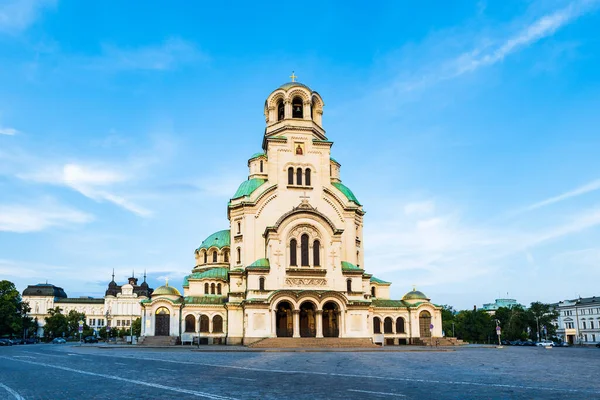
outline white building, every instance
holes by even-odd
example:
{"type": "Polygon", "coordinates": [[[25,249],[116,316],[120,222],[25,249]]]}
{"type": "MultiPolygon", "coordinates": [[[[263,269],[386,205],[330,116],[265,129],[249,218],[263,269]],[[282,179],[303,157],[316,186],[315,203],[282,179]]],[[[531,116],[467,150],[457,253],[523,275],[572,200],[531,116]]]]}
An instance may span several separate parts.
{"type": "Polygon", "coordinates": [[[600,342],[600,298],[591,297],[560,301],[554,305],[559,314],[558,318],[555,324],[557,328],[557,336],[563,340],[571,344],[584,344],[588,345],[595,344],[600,342]]]}
{"type": "Polygon", "coordinates": [[[169,285],[158,287],[149,300],[143,300],[143,336],[180,336],[185,342],[193,336],[200,336],[210,343],[247,344],[269,337],[316,337],[369,338],[383,334],[388,344],[417,343],[422,339],[442,336],[441,307],[432,304],[427,296],[414,289],[399,300],[390,300],[390,284],[367,273],[364,266],[363,223],[365,212],[356,195],[341,181],[341,164],[331,157],[332,142],[328,140],[322,122],[324,102],[318,93],[297,82],[290,82],[274,90],[263,103],[266,126],[262,140],[262,150],[248,159],[249,175],[227,204],[229,227],[207,237],[195,251],[195,266],[183,282],[184,294],[169,285]]]}

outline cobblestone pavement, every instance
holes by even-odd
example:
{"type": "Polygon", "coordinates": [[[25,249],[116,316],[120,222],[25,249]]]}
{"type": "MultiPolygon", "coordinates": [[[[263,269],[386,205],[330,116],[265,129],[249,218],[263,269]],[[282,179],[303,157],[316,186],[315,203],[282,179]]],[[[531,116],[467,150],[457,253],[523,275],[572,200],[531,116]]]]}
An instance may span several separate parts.
{"type": "Polygon", "coordinates": [[[188,348],[162,349],[88,347],[84,346],[39,344],[0,348],[0,399],[190,399],[194,398],[217,399],[437,399],[600,399],[600,348],[563,348],[507,347],[503,349],[468,346],[449,351],[389,352],[236,352],[192,351],[188,348]]]}

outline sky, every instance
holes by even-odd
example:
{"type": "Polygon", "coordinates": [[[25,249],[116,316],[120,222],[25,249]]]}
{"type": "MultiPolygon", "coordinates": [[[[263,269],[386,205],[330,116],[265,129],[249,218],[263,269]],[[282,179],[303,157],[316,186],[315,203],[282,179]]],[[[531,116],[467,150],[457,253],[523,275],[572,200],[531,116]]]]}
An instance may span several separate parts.
{"type": "Polygon", "coordinates": [[[64,288],[69,296],[102,296],[114,267],[117,283],[146,271],[152,288],[168,282],[177,287],[194,266],[194,250],[211,233],[228,227],[226,203],[247,175],[247,158],[260,150],[264,131],[263,100],[292,74],[322,95],[325,103],[323,122],[328,138],[333,141],[332,156],[342,164],[342,181],[351,188],[365,208],[365,270],[392,283],[391,296],[398,299],[415,285],[435,302],[466,310],[507,296],[525,304],[600,295],[600,34],[600,0],[557,1],[387,2],[324,2],[308,7],[294,7],[293,3],[211,2],[90,2],[51,0],[0,0],[0,279],[12,280],[21,291],[28,285],[47,281],[64,288]]]}

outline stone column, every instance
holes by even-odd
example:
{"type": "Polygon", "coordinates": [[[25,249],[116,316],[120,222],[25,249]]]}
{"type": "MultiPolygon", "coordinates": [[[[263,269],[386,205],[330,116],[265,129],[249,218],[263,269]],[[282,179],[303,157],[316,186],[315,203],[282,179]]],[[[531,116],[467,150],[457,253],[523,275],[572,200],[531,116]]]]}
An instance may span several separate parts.
{"type": "Polygon", "coordinates": [[[276,337],[277,335],[277,327],[276,323],[277,319],[277,310],[275,309],[270,313],[272,314],[271,325],[271,335],[272,337],[276,337]]]}
{"type": "Polygon", "coordinates": [[[316,337],[319,338],[323,338],[323,310],[317,310],[316,313],[316,337]]]}
{"type": "Polygon", "coordinates": [[[293,310],[293,337],[295,338],[299,338],[300,336],[300,320],[299,316],[300,312],[299,310],[293,310]]]}

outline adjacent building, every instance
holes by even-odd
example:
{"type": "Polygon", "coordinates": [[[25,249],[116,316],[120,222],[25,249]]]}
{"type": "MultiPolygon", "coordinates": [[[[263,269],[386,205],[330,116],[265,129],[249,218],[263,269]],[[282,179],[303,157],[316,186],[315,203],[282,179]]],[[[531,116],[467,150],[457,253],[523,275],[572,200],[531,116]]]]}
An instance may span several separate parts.
{"type": "Polygon", "coordinates": [[[594,297],[579,298],[561,301],[553,305],[559,314],[558,318],[555,322],[558,337],[571,344],[577,344],[592,345],[600,342],[600,298],[594,297]]]}
{"type": "Polygon", "coordinates": [[[418,343],[442,336],[441,307],[432,303],[428,296],[414,288],[401,299],[390,299],[390,283],[367,272],[364,259],[363,227],[365,212],[358,198],[341,180],[341,164],[330,156],[333,143],[327,138],[323,123],[324,102],[320,95],[304,84],[292,81],[279,87],[268,96],[264,104],[265,129],[262,139],[262,150],[248,158],[248,179],[242,182],[227,204],[228,227],[206,237],[194,252],[195,264],[183,281],[183,293],[167,284],[156,289],[149,298],[142,300],[142,336],[177,336],[186,342],[197,336],[209,343],[246,344],[271,337],[298,337],[383,338],[387,344],[418,343]]]}
{"type": "Polygon", "coordinates": [[[495,299],[495,303],[489,303],[483,304],[483,308],[489,315],[494,315],[497,310],[502,307],[509,308],[516,307],[514,306],[519,306],[524,307],[518,303],[515,299],[509,299],[505,298],[503,299],[495,299]]]}

